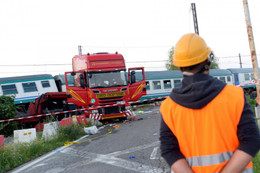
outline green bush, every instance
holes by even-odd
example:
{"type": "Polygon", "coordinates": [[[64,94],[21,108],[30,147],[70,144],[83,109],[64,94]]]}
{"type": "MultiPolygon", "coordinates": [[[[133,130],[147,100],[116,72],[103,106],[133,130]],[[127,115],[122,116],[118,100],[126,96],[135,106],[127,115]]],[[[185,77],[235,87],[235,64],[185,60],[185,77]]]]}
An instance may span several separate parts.
{"type": "Polygon", "coordinates": [[[4,96],[0,96],[0,119],[8,119],[13,118],[16,114],[16,105],[14,103],[14,96],[8,96],[2,95],[4,96]]]}
{"type": "Polygon", "coordinates": [[[11,136],[13,133],[13,131],[18,129],[18,127],[17,122],[13,121],[9,122],[0,123],[0,135],[9,136],[11,136]]]}
{"type": "MultiPolygon", "coordinates": [[[[13,118],[16,114],[16,105],[14,103],[14,96],[0,96],[0,120],[9,119],[13,118]]],[[[14,130],[18,129],[17,124],[17,122],[13,121],[9,122],[5,122],[0,124],[0,134],[2,135],[9,136],[13,134],[13,130],[14,130]]]]}
{"type": "Polygon", "coordinates": [[[247,95],[246,98],[249,103],[255,112],[256,103],[256,100],[255,99],[251,99],[250,96],[247,95]]]}
{"type": "Polygon", "coordinates": [[[62,141],[66,139],[67,140],[72,141],[77,139],[85,134],[84,130],[80,126],[76,124],[73,124],[67,127],[62,127],[62,125],[59,129],[58,135],[59,137],[62,141]]]}

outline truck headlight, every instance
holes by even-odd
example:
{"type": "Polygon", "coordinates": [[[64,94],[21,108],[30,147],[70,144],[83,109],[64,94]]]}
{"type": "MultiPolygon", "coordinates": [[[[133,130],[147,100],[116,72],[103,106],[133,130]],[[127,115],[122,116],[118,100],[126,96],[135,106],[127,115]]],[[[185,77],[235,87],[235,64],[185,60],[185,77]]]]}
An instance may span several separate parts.
{"type": "Polygon", "coordinates": [[[98,110],[91,110],[91,113],[98,113],[98,110]]]}
{"type": "Polygon", "coordinates": [[[127,102],[123,101],[118,101],[117,104],[125,104],[127,102]]]}

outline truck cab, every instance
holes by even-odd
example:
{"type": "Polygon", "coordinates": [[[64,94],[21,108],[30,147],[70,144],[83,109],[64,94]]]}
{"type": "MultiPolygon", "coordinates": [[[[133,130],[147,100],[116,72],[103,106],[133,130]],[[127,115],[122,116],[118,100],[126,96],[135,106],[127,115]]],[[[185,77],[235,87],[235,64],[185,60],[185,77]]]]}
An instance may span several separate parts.
{"type": "Polygon", "coordinates": [[[86,113],[89,118],[100,119],[108,119],[113,118],[126,117],[130,115],[130,107],[129,101],[137,101],[141,97],[146,94],[145,84],[144,67],[129,68],[127,72],[126,68],[124,58],[121,54],[98,53],[96,54],[76,55],[73,59],[73,72],[66,72],[65,77],[67,94],[69,95],[68,102],[70,104],[76,105],[78,107],[83,107],[87,109],[86,113]],[[137,81],[135,75],[135,71],[142,72],[142,80],[137,81]]]}

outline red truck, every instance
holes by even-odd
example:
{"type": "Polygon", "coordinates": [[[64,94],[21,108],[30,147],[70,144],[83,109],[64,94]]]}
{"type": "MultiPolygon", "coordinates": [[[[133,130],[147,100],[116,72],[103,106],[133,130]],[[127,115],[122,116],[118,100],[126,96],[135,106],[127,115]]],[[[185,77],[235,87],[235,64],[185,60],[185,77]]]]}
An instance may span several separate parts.
{"type": "Polygon", "coordinates": [[[130,101],[137,101],[141,96],[146,95],[146,85],[144,72],[144,68],[142,67],[129,68],[127,72],[124,57],[116,52],[116,54],[102,53],[79,55],[74,56],[72,62],[73,68],[73,72],[66,72],[65,75],[66,91],[68,96],[67,101],[68,104],[73,105],[78,108],[85,108],[85,113],[89,118],[103,120],[113,118],[122,118],[130,116],[130,101]],[[135,71],[142,72],[141,80],[136,81],[135,71]]]}
{"type": "Polygon", "coordinates": [[[44,117],[35,115],[47,114],[56,115],[58,120],[60,120],[64,117],[76,114],[85,114],[87,118],[102,120],[107,119],[120,118],[124,119],[131,115],[131,107],[129,102],[136,101],[141,97],[146,94],[146,86],[144,68],[142,67],[129,68],[127,72],[123,56],[117,53],[113,54],[105,53],[97,53],[93,54],[78,55],[74,56],[72,62],[73,68],[73,72],[65,72],[65,75],[58,75],[59,77],[55,81],[59,92],[48,92],[35,99],[35,101],[30,103],[29,108],[29,113],[33,118],[26,119],[21,119],[20,122],[30,122],[30,123],[42,121],[44,117]],[[65,81],[66,89],[62,86],[65,81]]]}

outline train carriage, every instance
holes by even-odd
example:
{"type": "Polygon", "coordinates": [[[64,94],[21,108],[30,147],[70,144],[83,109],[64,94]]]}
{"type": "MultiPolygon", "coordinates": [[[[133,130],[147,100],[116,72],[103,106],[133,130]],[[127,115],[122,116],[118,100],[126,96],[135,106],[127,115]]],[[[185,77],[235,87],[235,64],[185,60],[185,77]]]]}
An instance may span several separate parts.
{"type": "Polygon", "coordinates": [[[237,86],[241,86],[246,93],[251,93],[251,92],[256,90],[255,86],[255,82],[254,78],[253,69],[251,68],[229,68],[231,69],[227,69],[232,73],[232,77],[234,80],[233,84],[237,86]]]}
{"type": "MultiPolygon", "coordinates": [[[[65,78],[63,74],[59,75],[53,76],[49,74],[42,74],[38,75],[33,75],[13,77],[0,78],[0,95],[15,95],[15,104],[28,108],[29,102],[33,102],[38,97],[47,92],[66,92],[65,78]]],[[[146,81],[146,85],[147,95],[141,97],[140,100],[144,100],[165,97],[169,95],[172,89],[180,87],[183,76],[181,72],[177,70],[172,71],[145,71],[146,81]]],[[[228,84],[238,85],[242,87],[245,91],[249,93],[255,90],[255,83],[252,82],[253,78],[253,68],[247,68],[239,69],[233,68],[231,69],[210,69],[210,75],[228,84]]],[[[137,81],[141,79],[141,73],[136,72],[136,79],[137,81]]],[[[73,77],[67,81],[69,82],[73,82],[73,77]]]]}
{"type": "Polygon", "coordinates": [[[34,101],[37,98],[43,94],[47,92],[58,92],[53,76],[49,74],[40,74],[38,75],[32,75],[22,76],[12,77],[0,78],[0,95],[15,96],[14,101],[15,104],[20,105],[22,105],[27,108],[25,108],[27,111],[29,103],[34,101]]]}
{"type": "MultiPolygon", "coordinates": [[[[178,88],[181,86],[181,82],[183,78],[183,77],[182,73],[178,70],[173,70],[175,71],[147,71],[145,72],[146,80],[146,85],[147,95],[141,97],[140,100],[154,99],[168,96],[173,88],[178,88]]],[[[210,71],[210,75],[228,84],[233,84],[232,74],[229,70],[221,69],[211,69],[210,71]]],[[[141,74],[137,74],[137,79],[138,81],[138,76],[141,74]]]]}

